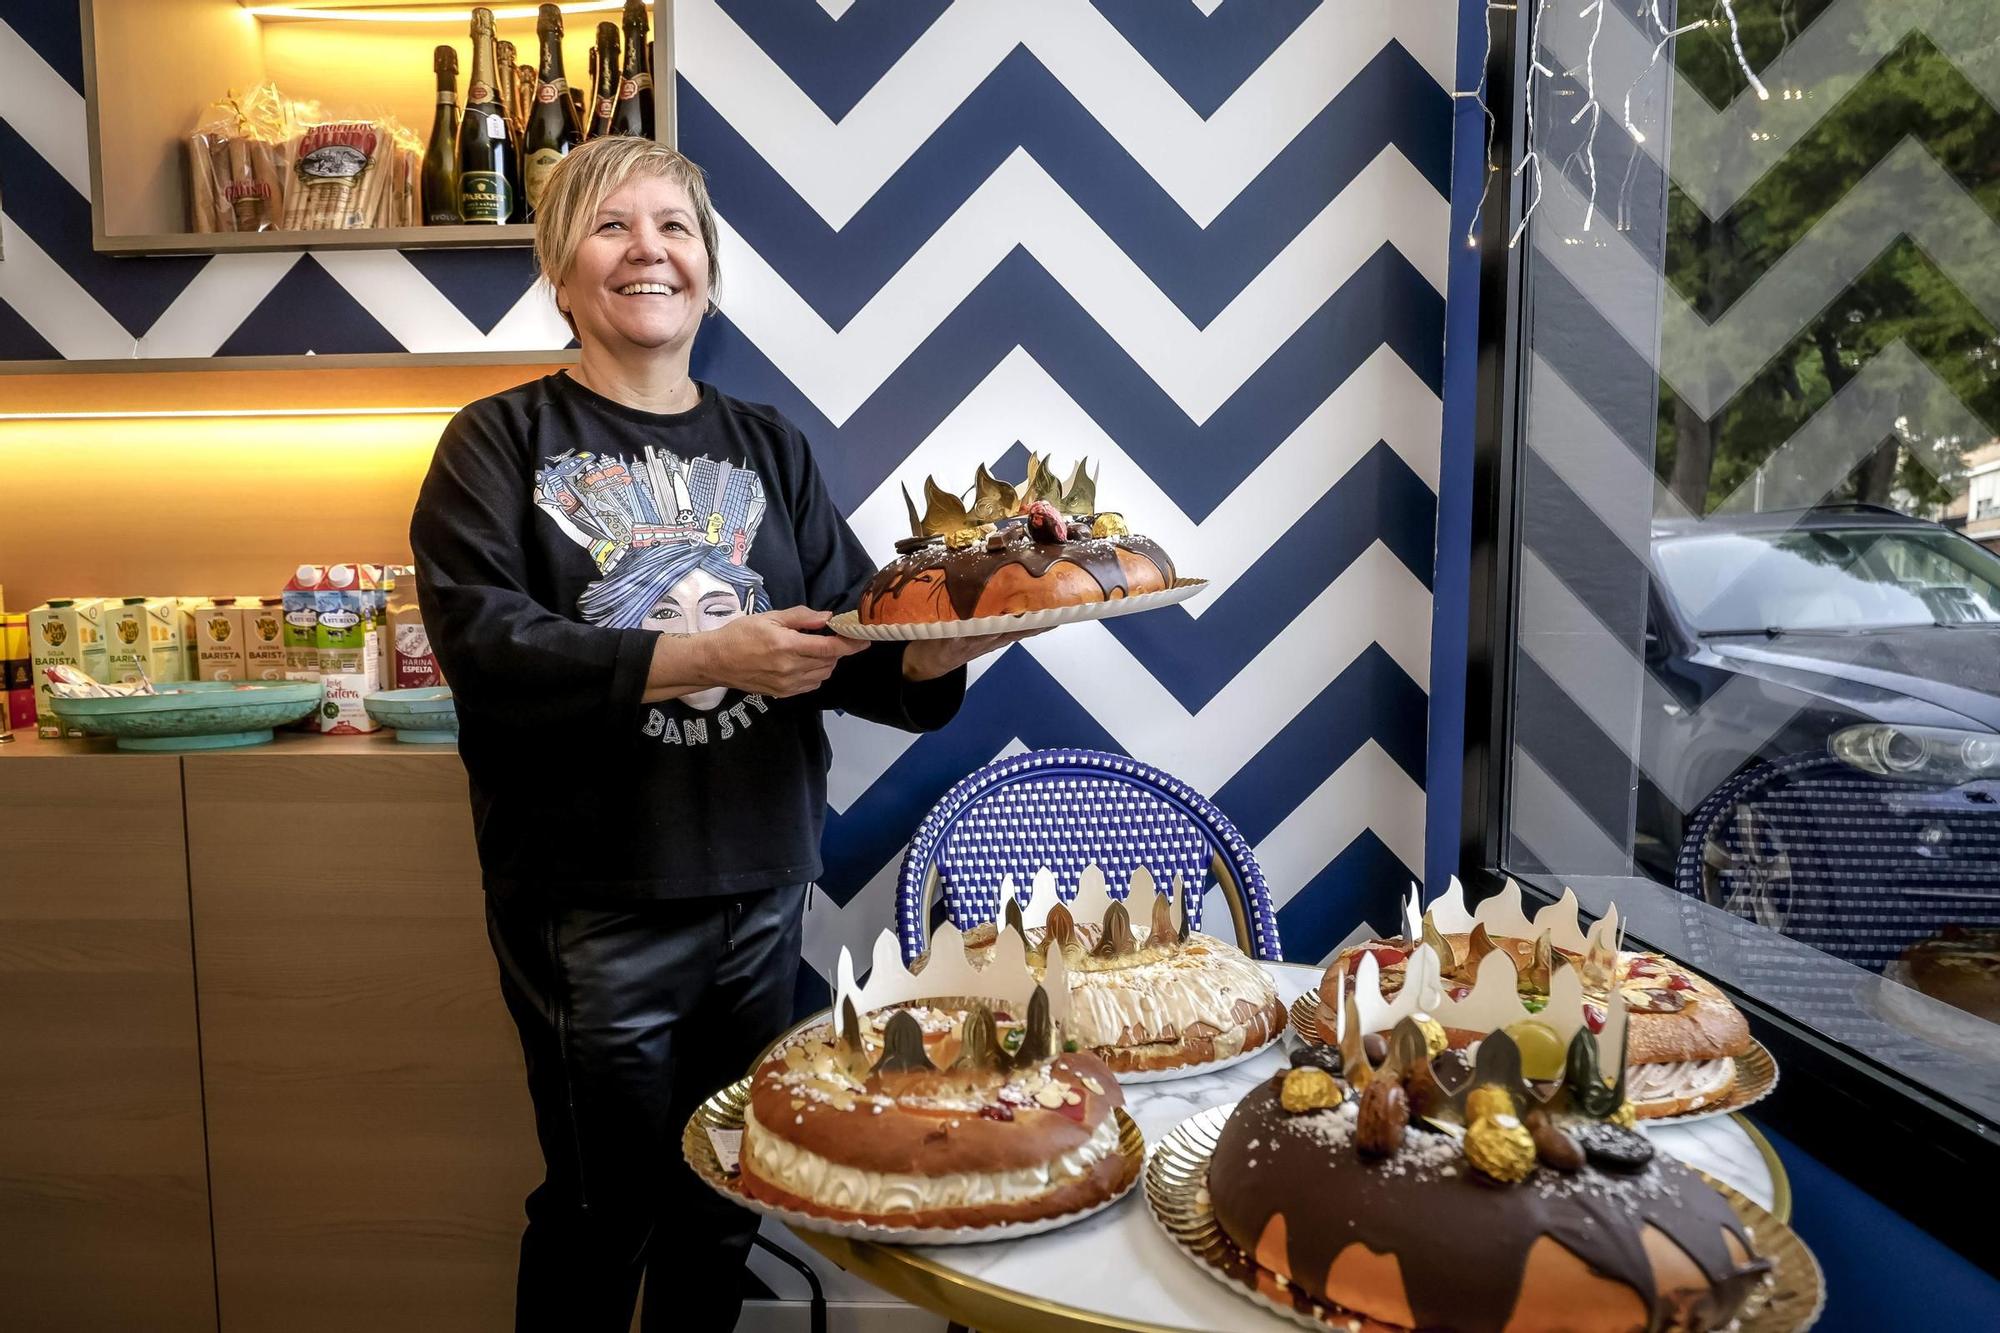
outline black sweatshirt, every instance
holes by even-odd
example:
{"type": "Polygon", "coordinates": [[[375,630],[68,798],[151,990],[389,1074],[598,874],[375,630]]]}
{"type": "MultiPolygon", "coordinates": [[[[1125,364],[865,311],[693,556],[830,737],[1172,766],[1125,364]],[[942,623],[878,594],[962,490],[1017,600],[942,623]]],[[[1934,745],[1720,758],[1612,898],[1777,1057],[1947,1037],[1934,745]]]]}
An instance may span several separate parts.
{"type": "Polygon", "coordinates": [[[965,672],[916,685],[903,681],[900,644],[880,644],[842,661],[819,691],[785,700],[719,690],[654,704],[641,703],[657,633],[710,630],[744,614],[799,605],[834,612],[853,608],[875,567],[828,495],[802,434],[772,408],[737,401],[703,384],[696,407],[664,416],[625,407],[558,373],[470,404],[444,430],[410,526],[425,625],[456,702],[484,881],[489,891],[600,905],[748,892],[817,878],[830,751],[820,712],[831,707],[911,731],[938,728],[957,713],[965,672]]]}

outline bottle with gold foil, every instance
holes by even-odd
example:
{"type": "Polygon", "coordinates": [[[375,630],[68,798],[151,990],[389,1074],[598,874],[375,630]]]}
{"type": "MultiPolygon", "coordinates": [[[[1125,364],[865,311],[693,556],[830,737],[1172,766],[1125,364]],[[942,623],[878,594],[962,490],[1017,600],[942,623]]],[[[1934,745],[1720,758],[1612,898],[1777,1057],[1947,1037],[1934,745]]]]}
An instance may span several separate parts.
{"type": "Polygon", "coordinates": [[[611,125],[618,98],[620,61],[620,42],[618,26],[602,21],[597,27],[596,48],[597,82],[589,137],[595,139],[612,133],[611,125]]]}
{"type": "Polygon", "coordinates": [[[496,62],[494,82],[498,100],[517,141],[522,127],[519,119],[520,101],[517,85],[518,80],[517,49],[514,43],[504,40],[495,40],[496,62]]]}
{"type": "Polygon", "coordinates": [[[466,109],[461,121],[458,143],[460,221],[469,224],[503,224],[523,220],[519,159],[498,86],[493,11],[484,7],[472,10],[471,32],[473,53],[466,109]]]}
{"type": "Polygon", "coordinates": [[[540,65],[534,103],[529,113],[523,141],[523,173],[527,220],[532,220],[549,174],[569,151],[583,142],[583,134],[574,112],[564,71],[562,45],[564,29],[562,13],[556,4],[542,4],[539,11],[537,29],[540,42],[540,65]]]}
{"type": "Polygon", "coordinates": [[[421,182],[421,202],[424,225],[455,225],[459,222],[457,179],[458,167],[456,145],[459,129],[457,98],[458,55],[454,47],[440,44],[434,51],[434,67],[437,83],[437,107],[430,139],[422,165],[421,182]]]}
{"type": "Polygon", "coordinates": [[[609,134],[652,137],[653,103],[645,61],[647,42],[647,17],[643,0],[627,0],[623,14],[624,42],[624,61],[618,85],[618,99],[614,108],[609,134]]]}

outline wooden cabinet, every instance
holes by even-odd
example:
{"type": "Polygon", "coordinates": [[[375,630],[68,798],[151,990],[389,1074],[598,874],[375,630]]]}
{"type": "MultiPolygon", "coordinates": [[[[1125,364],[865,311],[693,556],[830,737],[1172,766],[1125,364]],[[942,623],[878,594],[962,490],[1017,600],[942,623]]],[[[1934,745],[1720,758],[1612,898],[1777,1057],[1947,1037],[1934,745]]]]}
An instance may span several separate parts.
{"type": "Polygon", "coordinates": [[[26,736],[0,748],[0,1327],[49,1333],[142,1329],[158,1333],[216,1329],[194,980],[178,757],[81,752],[26,736]]]}
{"type": "Polygon", "coordinates": [[[268,748],[185,757],[187,839],[202,1022],[217,1277],[222,1323],[231,1333],[495,1329],[509,1327],[523,1197],[541,1175],[518,1043],[504,1008],[488,941],[463,771],[455,753],[399,746],[385,736],[348,741],[306,738],[268,748]]]}

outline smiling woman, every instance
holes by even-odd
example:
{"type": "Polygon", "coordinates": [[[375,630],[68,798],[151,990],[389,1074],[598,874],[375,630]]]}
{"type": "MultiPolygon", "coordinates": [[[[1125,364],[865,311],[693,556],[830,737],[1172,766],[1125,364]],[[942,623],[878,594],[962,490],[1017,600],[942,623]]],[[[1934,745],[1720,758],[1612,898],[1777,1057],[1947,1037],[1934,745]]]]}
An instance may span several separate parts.
{"type": "Polygon", "coordinates": [[[872,645],[823,633],[830,614],[855,607],[875,568],[828,494],[804,436],[771,407],[740,401],[689,376],[690,354],[720,277],[716,224],[701,170],[672,149],[639,137],[611,137],[577,147],[550,172],[537,213],[536,253],[553,300],[581,343],[576,367],[470,404],[444,430],[410,528],[433,647],[454,688],[500,982],[522,1042],[548,1175],[529,1198],[517,1300],[520,1329],[626,1330],[642,1276],[647,1278],[643,1329],[726,1329],[736,1321],[739,1271],[756,1221],[703,1187],[680,1160],[679,1134],[690,1114],[775,1038],[791,1014],[805,886],[819,875],[829,753],[822,712],[832,708],[913,731],[940,726],[957,712],[966,661],[1006,639],[872,645]]]}

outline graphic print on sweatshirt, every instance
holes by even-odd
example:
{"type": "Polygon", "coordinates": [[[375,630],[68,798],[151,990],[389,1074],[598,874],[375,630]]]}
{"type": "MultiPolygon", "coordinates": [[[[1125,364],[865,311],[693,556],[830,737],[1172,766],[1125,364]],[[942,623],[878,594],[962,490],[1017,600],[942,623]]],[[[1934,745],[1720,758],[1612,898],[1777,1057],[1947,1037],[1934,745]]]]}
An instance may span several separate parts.
{"type": "MultiPolygon", "coordinates": [[[[592,558],[600,573],[579,598],[577,610],[586,623],[616,628],[645,628],[678,635],[713,631],[743,616],[770,609],[762,577],[746,563],[766,506],[764,486],[755,471],[700,456],[687,461],[648,446],[639,460],[571,450],[550,460],[535,476],[535,503],[592,558]]],[[[725,697],[725,686],[681,696],[682,703],[701,711],[713,710],[725,697]]]]}

